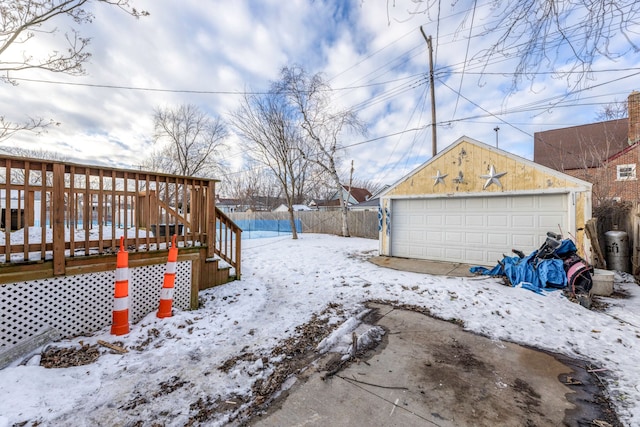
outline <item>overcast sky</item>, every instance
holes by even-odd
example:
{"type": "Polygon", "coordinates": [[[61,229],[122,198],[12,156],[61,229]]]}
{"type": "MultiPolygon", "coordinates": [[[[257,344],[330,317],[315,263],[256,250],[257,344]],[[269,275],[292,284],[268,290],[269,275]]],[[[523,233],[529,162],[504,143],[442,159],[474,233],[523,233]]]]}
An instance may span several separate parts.
{"type": "MultiPolygon", "coordinates": [[[[516,59],[493,57],[485,71],[472,58],[479,57],[495,36],[480,34],[497,19],[490,0],[478,0],[474,13],[471,1],[441,2],[442,10],[432,9],[430,13],[409,13],[416,7],[413,1],[352,0],[182,1],[133,0],[135,7],[149,11],[151,15],[137,20],[111,6],[93,5],[94,23],[80,26],[82,35],[91,37],[92,60],[86,65],[86,75],[77,77],[34,71],[15,73],[19,85],[0,84],[0,115],[17,122],[29,116],[51,119],[61,124],[38,137],[23,132],[2,144],[55,151],[77,162],[136,168],[152,147],[152,114],[155,107],[173,107],[189,102],[225,120],[238,105],[244,91],[263,92],[286,65],[300,64],[310,73],[322,72],[334,91],[334,102],[355,110],[368,125],[368,136],[345,139],[344,174],[353,158],[356,178],[390,184],[431,157],[431,114],[428,79],[429,50],[419,28],[433,37],[436,83],[438,150],[442,150],[463,135],[494,145],[515,154],[532,160],[534,132],[591,123],[605,104],[625,100],[631,91],[640,88],[640,54],[630,51],[615,60],[597,58],[586,90],[568,96],[567,81],[548,74],[537,74],[535,82],[523,81],[516,92],[510,92],[516,59]]],[[[13,47],[13,54],[45,52],[71,30],[71,22],[59,19],[57,39],[38,37],[26,44],[13,47]]],[[[226,155],[231,172],[242,168],[242,157],[233,134],[228,142],[231,147],[226,155]]],[[[611,47],[626,47],[624,37],[617,38],[611,47]]]]}

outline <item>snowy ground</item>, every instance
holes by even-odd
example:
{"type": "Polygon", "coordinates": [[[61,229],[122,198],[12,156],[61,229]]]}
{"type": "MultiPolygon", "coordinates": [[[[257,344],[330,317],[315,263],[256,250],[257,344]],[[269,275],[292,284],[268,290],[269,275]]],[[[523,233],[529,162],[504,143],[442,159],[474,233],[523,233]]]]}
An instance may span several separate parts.
{"type": "MultiPolygon", "coordinates": [[[[267,377],[283,356],[274,356],[273,349],[295,333],[297,327],[327,309],[331,303],[341,305],[343,310],[330,310],[330,323],[345,324],[338,331],[345,336],[343,342],[334,333],[332,341],[346,352],[345,342],[351,339],[351,331],[358,325],[364,302],[373,299],[391,300],[426,307],[437,317],[461,320],[467,329],[496,339],[522,343],[585,360],[592,366],[606,369],[599,373],[606,380],[608,393],[625,425],[640,425],[640,289],[628,275],[616,275],[616,291],[626,294],[627,298],[601,298],[610,305],[604,312],[590,311],[564,298],[559,290],[541,295],[522,289],[505,287],[498,280],[486,277],[452,278],[395,271],[378,267],[366,261],[367,257],[377,255],[378,241],[302,233],[297,241],[284,237],[243,241],[243,280],[201,292],[202,308],[189,312],[178,312],[171,318],[157,319],[154,312],[131,327],[131,333],[121,337],[110,336],[108,327],[99,334],[58,342],[54,346],[79,348],[102,340],[119,344],[130,350],[124,354],[113,353],[100,346],[101,356],[90,365],[47,370],[39,365],[39,354],[0,370],[0,427],[26,422],[27,426],[151,425],[155,422],[170,426],[199,425],[192,420],[197,408],[214,401],[237,405],[247,402],[256,381],[267,377]],[[232,358],[244,354],[261,356],[238,361],[224,370],[219,368],[232,358]]],[[[210,416],[206,425],[223,425],[229,420],[227,414],[210,416]]]]}

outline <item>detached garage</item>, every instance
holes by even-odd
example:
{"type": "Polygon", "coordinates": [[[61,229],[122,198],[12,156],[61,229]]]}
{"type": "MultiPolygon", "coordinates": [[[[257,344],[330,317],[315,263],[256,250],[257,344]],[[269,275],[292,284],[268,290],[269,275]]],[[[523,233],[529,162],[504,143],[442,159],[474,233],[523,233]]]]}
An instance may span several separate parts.
{"type": "Polygon", "coordinates": [[[584,248],[584,224],[591,216],[591,184],[537,164],[467,137],[462,137],[439,154],[394,184],[380,196],[381,210],[380,255],[456,262],[492,266],[513,248],[529,253],[542,245],[548,231],[560,233],[566,238],[575,237],[578,248],[584,248]]]}

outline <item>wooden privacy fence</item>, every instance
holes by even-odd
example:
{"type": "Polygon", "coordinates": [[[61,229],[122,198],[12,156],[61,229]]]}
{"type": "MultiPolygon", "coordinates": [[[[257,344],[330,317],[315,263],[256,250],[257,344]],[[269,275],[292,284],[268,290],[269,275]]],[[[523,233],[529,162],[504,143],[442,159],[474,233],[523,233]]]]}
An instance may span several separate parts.
{"type": "MultiPolygon", "coordinates": [[[[215,180],[130,170],[116,169],[10,156],[0,156],[0,229],[0,267],[21,264],[52,262],[52,275],[65,275],[68,259],[96,255],[114,254],[117,250],[120,236],[124,236],[127,249],[134,252],[144,252],[168,249],[172,234],[177,234],[179,247],[202,247],[207,258],[218,256],[233,266],[239,279],[240,273],[240,229],[215,207],[215,180]]],[[[0,275],[8,270],[0,270],[0,275]]]]}
{"type": "MultiPolygon", "coordinates": [[[[301,232],[306,233],[314,233],[342,235],[342,219],[341,212],[337,211],[296,211],[294,214],[295,219],[301,223],[301,232]]],[[[360,237],[374,239],[378,239],[378,232],[379,228],[377,211],[354,210],[348,212],[348,223],[350,235],[354,237],[360,237]]],[[[244,212],[242,213],[232,213],[228,214],[229,218],[238,222],[243,221],[261,220],[272,221],[289,221],[289,212],[244,212]]]]}

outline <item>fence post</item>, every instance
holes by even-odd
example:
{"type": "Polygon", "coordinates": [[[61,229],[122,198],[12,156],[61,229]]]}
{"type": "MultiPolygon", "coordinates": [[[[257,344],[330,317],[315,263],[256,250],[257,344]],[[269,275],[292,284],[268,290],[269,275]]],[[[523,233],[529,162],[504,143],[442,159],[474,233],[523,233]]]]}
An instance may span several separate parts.
{"type": "Polygon", "coordinates": [[[65,275],[65,225],[64,221],[65,213],[65,165],[61,163],[53,163],[53,188],[51,218],[51,222],[53,229],[53,275],[65,275]]]}

